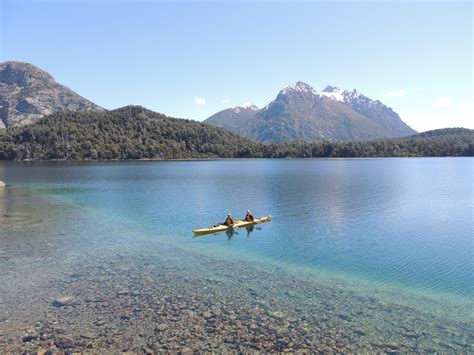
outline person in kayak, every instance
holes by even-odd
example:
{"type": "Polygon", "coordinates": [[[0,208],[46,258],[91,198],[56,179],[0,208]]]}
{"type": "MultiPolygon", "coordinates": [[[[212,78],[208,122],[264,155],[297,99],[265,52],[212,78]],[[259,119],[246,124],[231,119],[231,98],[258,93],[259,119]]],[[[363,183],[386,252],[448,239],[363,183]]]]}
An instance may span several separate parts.
{"type": "Polygon", "coordinates": [[[227,217],[224,223],[222,224],[227,226],[229,227],[233,227],[235,223],[235,221],[231,214],[229,213],[227,216],[227,217]]]}
{"type": "Polygon", "coordinates": [[[244,219],[247,222],[254,222],[255,220],[254,216],[251,214],[250,210],[247,210],[246,215],[244,219]]]}

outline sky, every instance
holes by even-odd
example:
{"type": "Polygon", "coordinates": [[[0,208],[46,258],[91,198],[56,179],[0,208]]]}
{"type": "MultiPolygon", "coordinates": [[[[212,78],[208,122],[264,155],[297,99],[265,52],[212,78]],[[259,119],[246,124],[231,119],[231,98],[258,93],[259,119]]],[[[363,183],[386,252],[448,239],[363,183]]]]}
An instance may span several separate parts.
{"type": "Polygon", "coordinates": [[[0,0],[0,61],[15,60],[29,62],[49,72],[56,80],[101,106],[110,109],[135,104],[175,117],[202,120],[223,109],[250,103],[263,107],[276,97],[280,89],[301,79],[319,91],[328,85],[350,90],[355,89],[373,99],[378,99],[396,111],[407,124],[419,131],[448,127],[474,127],[473,100],[473,2],[445,1],[345,1],[216,1],[48,0],[0,0]]]}

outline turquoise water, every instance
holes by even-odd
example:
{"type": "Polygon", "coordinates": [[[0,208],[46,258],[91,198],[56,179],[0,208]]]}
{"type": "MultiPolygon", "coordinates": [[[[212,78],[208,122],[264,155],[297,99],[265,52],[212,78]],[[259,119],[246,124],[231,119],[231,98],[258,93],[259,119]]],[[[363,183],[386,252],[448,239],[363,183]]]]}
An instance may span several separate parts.
{"type": "MultiPolygon", "coordinates": [[[[121,252],[136,256],[152,251],[156,242],[184,252],[168,262],[186,265],[187,257],[208,255],[225,264],[226,260],[233,260],[266,271],[276,270],[298,277],[328,280],[355,292],[386,292],[399,302],[417,297],[429,297],[429,308],[416,298],[417,308],[439,313],[445,301],[457,310],[460,318],[471,319],[472,311],[465,308],[474,301],[474,232],[473,159],[468,158],[436,159],[346,159],[293,160],[178,161],[162,162],[62,163],[0,163],[0,179],[10,184],[1,195],[0,211],[4,216],[1,222],[9,225],[8,233],[0,234],[3,257],[8,258],[12,271],[11,260],[21,260],[23,264],[40,262],[33,256],[61,258],[59,269],[68,267],[100,249],[105,257],[117,253],[116,246],[120,244],[121,252]],[[273,221],[249,230],[193,238],[192,229],[205,227],[223,220],[228,211],[241,218],[247,208],[257,216],[272,215],[273,221]],[[24,224],[15,229],[15,222],[32,217],[29,230],[24,224]],[[43,246],[39,241],[40,235],[48,241],[43,246]]],[[[13,282],[13,273],[10,278],[2,281],[13,282]]],[[[31,276],[31,284],[39,279],[31,276]]]]}
{"type": "Polygon", "coordinates": [[[473,159],[370,159],[366,160],[217,161],[203,162],[144,162],[96,164],[32,163],[1,166],[0,177],[14,186],[27,186],[45,195],[97,211],[105,218],[121,219],[160,238],[171,235],[180,243],[205,245],[211,251],[218,246],[234,253],[267,258],[285,265],[299,265],[357,276],[381,284],[393,283],[440,292],[474,296],[473,234],[473,159]],[[230,240],[226,234],[191,239],[193,229],[205,227],[224,219],[228,211],[241,218],[248,207],[258,216],[272,214],[274,220],[248,234],[246,230],[239,231],[230,240]]]}

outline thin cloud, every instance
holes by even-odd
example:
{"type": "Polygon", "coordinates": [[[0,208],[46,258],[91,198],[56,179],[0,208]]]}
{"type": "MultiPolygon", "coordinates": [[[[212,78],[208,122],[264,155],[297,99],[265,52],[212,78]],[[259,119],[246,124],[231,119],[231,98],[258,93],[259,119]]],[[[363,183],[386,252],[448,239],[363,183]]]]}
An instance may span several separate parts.
{"type": "Polygon", "coordinates": [[[386,97],[402,97],[406,96],[407,92],[403,89],[399,89],[401,90],[390,92],[384,93],[383,96],[386,97]]]}
{"type": "Polygon", "coordinates": [[[230,102],[231,101],[227,99],[223,99],[222,102],[222,104],[229,104],[230,102]]]}
{"type": "Polygon", "coordinates": [[[453,104],[454,100],[452,96],[444,96],[438,98],[433,102],[433,106],[435,107],[442,108],[450,107],[453,104]]]}
{"type": "Polygon", "coordinates": [[[196,97],[194,101],[194,103],[198,105],[202,105],[206,104],[207,101],[204,98],[196,97]]]}

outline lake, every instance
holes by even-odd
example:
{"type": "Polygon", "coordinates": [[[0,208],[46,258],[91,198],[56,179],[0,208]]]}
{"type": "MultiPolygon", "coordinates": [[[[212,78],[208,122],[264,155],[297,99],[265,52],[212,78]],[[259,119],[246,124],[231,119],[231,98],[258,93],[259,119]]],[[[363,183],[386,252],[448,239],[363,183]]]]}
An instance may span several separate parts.
{"type": "Polygon", "coordinates": [[[251,350],[288,351],[309,349],[323,351],[472,351],[474,328],[474,233],[473,158],[397,158],[389,159],[248,160],[79,163],[71,162],[0,162],[0,178],[9,184],[0,194],[0,351],[48,349],[156,351],[171,350],[251,350]],[[257,218],[271,214],[272,221],[247,230],[196,237],[190,231],[222,222],[229,212],[241,219],[249,208],[257,218]]]}

